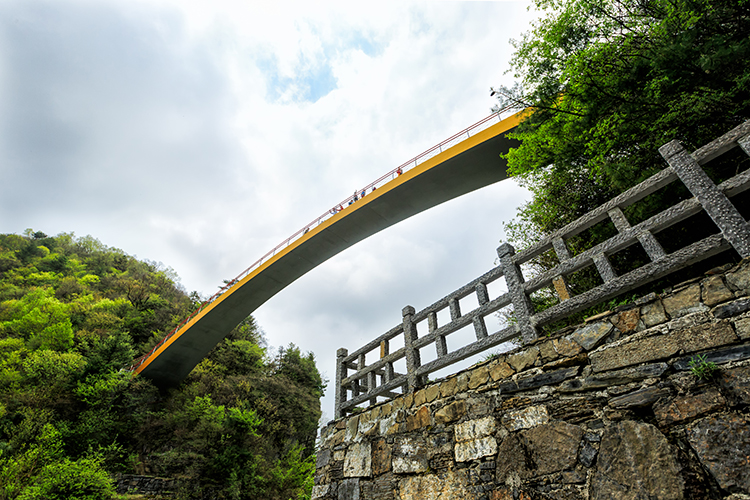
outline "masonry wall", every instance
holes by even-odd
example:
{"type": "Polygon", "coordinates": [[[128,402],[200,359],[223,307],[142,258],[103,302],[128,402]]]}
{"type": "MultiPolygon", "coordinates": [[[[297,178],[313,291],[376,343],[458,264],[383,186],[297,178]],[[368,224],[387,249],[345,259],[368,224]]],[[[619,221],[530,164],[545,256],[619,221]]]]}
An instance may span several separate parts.
{"type": "Polygon", "coordinates": [[[628,306],[588,319],[585,324],[559,333],[422,388],[416,392],[328,424],[322,431],[312,499],[360,500],[653,499],[750,499],[750,392],[750,259],[737,266],[715,270],[659,296],[652,294],[628,306]],[[691,371],[690,360],[699,353],[719,368],[710,380],[699,379],[691,371]]]}

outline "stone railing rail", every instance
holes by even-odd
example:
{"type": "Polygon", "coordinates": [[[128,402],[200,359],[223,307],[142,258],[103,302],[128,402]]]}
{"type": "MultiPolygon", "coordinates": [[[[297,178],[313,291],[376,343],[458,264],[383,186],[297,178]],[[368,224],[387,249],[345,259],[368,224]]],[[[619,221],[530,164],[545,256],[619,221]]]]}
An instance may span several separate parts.
{"type": "Polygon", "coordinates": [[[337,350],[335,418],[340,418],[363,402],[375,404],[378,397],[393,398],[399,394],[420,387],[428,374],[520,336],[524,345],[537,339],[537,327],[566,317],[731,248],[744,258],[750,256],[750,226],[729,199],[750,188],[750,169],[742,172],[718,185],[713,182],[700,166],[738,146],[750,156],[750,120],[691,154],[676,140],[662,146],[659,151],[668,163],[667,168],[519,253],[506,243],[498,247],[499,265],[483,275],[419,312],[409,305],[402,310],[402,323],[350,354],[344,348],[337,350]],[[710,216],[720,232],[667,254],[653,235],[702,211],[710,216]],[[632,227],[622,210],[679,179],[693,196],[632,227]],[[618,232],[615,236],[572,257],[565,241],[607,219],[611,220],[618,232]],[[651,261],[647,264],[618,277],[608,257],[639,242],[651,261]],[[564,277],[593,265],[602,278],[603,284],[572,297],[564,277]],[[526,282],[520,266],[551,250],[556,254],[559,264],[526,282]],[[553,287],[561,301],[557,304],[538,313],[533,310],[529,295],[545,287],[553,287]],[[497,332],[488,333],[484,317],[512,305],[515,322],[497,332]],[[448,352],[446,336],[472,324],[477,341],[448,352]],[[492,300],[487,286],[504,276],[508,291],[492,300]],[[462,315],[458,301],[476,293],[478,307],[462,315]],[[421,364],[419,350],[433,344],[438,357],[429,363],[421,364]],[[389,342],[402,335],[404,347],[390,353],[389,342]],[[450,313],[450,322],[438,325],[437,315],[446,308],[450,313]],[[395,373],[394,363],[405,358],[406,374],[395,373]],[[379,348],[379,359],[367,365],[366,356],[379,348]],[[417,324],[426,321],[428,334],[418,337],[417,324]]]}

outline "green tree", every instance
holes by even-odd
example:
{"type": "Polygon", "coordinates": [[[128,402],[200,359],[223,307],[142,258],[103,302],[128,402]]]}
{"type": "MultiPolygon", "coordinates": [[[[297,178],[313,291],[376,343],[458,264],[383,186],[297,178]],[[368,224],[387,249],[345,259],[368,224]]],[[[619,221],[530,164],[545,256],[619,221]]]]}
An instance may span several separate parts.
{"type": "MultiPolygon", "coordinates": [[[[511,237],[523,246],[529,243],[529,237],[554,231],[665,166],[657,147],[676,138],[691,148],[699,147],[750,117],[750,2],[746,0],[535,0],[542,16],[517,44],[511,68],[518,81],[516,87],[492,89],[500,96],[500,106],[508,104],[533,109],[514,135],[523,142],[507,155],[509,171],[533,192],[533,199],[519,210],[517,221],[509,226],[511,237]]],[[[647,205],[639,209],[645,213],[652,209],[647,205]]]]}

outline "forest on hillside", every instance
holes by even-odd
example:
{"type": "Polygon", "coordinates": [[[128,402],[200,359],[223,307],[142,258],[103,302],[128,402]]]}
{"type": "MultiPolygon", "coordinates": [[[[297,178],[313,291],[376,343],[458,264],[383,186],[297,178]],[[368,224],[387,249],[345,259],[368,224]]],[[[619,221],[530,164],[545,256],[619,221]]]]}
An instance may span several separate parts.
{"type": "Polygon", "coordinates": [[[302,353],[294,344],[272,351],[252,316],[247,318],[200,363],[179,388],[162,394],[148,381],[122,369],[153,346],[201,301],[197,293],[186,293],[169,267],[137,259],[90,236],[80,237],[64,233],[52,237],[29,229],[22,235],[0,234],[0,500],[116,498],[111,477],[120,472],[180,478],[178,498],[243,498],[290,499],[309,498],[314,474],[314,446],[324,385],[312,353],[302,353]]]}

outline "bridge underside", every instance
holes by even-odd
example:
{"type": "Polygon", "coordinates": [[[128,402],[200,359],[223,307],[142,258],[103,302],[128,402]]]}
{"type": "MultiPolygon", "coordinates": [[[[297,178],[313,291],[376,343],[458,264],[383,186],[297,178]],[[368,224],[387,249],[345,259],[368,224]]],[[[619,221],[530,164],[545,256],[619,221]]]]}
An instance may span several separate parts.
{"type": "Polygon", "coordinates": [[[362,240],[413,215],[452,199],[506,178],[506,162],[498,156],[518,144],[504,135],[518,125],[519,115],[515,115],[479,133],[417,166],[363,198],[312,230],[270,259],[221,296],[171,338],[136,370],[162,388],[178,385],[189,373],[233,328],[265,302],[298,278],[335,255],[362,240]]]}

